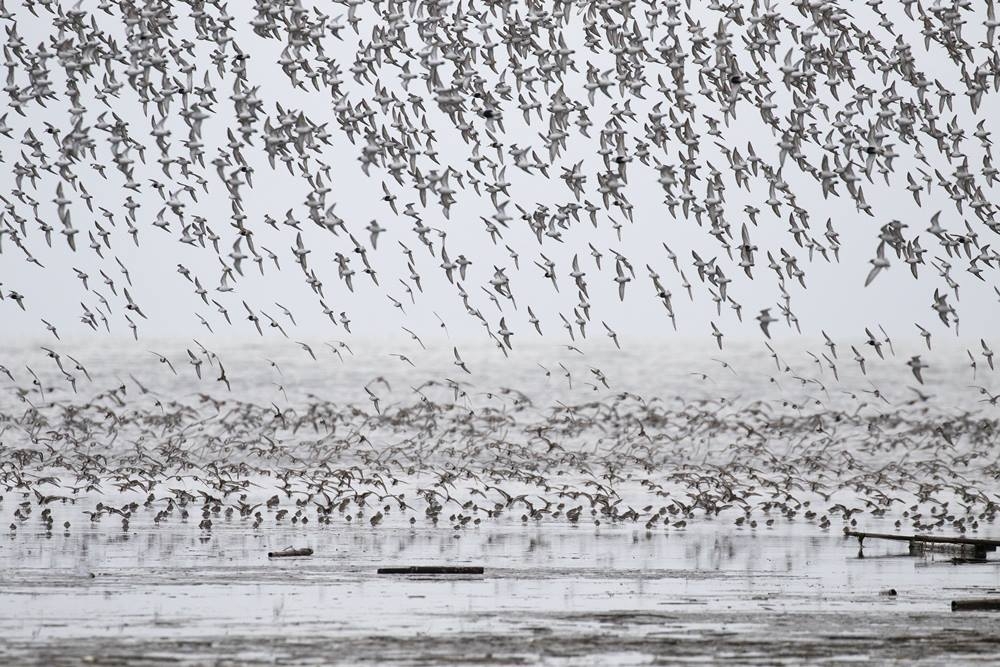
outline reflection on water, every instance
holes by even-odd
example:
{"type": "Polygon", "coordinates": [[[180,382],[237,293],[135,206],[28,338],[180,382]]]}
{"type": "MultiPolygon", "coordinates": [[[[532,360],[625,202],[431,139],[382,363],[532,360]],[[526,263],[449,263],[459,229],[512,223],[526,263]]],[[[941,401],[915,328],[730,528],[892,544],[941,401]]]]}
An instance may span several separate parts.
{"type": "Polygon", "coordinates": [[[0,654],[7,661],[46,660],[57,654],[71,661],[90,654],[111,656],[160,651],[192,661],[231,658],[236,650],[240,661],[271,660],[355,663],[359,661],[482,660],[486,645],[499,663],[560,657],[626,663],[700,655],[744,661],[844,656],[935,659],[959,650],[996,660],[995,620],[985,613],[956,617],[947,609],[950,598],[983,595],[1000,585],[1000,569],[994,565],[955,566],[944,560],[870,557],[905,552],[905,545],[869,546],[866,560],[856,559],[856,542],[836,535],[817,535],[794,524],[766,532],[702,525],[669,534],[651,534],[632,528],[500,526],[454,534],[441,530],[347,526],[247,531],[235,526],[213,530],[209,536],[193,528],[170,527],[124,535],[94,527],[62,534],[10,537],[0,549],[0,633],[6,640],[0,654]],[[375,575],[379,564],[482,564],[488,569],[483,577],[407,577],[375,575]],[[268,560],[266,552],[289,544],[312,546],[316,554],[309,558],[268,560]],[[894,636],[937,636],[938,642],[920,648],[891,644],[894,636]],[[898,591],[896,598],[879,594],[890,587],[898,591]]]}

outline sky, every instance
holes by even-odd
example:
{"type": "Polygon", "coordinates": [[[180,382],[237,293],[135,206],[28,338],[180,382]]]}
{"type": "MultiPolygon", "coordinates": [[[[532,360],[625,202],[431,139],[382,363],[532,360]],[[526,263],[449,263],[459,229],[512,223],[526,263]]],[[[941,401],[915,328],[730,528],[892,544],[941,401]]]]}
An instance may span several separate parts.
{"type": "MultiPolygon", "coordinates": [[[[289,209],[302,221],[309,185],[280,165],[270,169],[258,137],[243,152],[253,169],[253,188],[242,188],[246,216],[258,249],[268,248],[279,257],[280,271],[265,255],[263,276],[252,261],[245,262],[233,292],[219,292],[221,262],[212,249],[179,243],[181,225],[168,211],[169,232],[151,225],[164,203],[150,181],[176,189],[155,160],[159,153],[151,136],[155,103],[143,106],[127,84],[110,107],[94,99],[93,80],[83,87],[87,124],[112,111],[129,123],[130,134],[147,146],[145,164],[136,161],[134,179],[144,186],[139,193],[125,191],[102,134],[94,130],[99,152],[75,169],[93,198],[94,213],[68,185],[73,225],[80,230],[74,253],[59,232],[55,174],[42,172],[34,191],[26,180],[21,188],[39,201],[38,216],[56,228],[49,248],[28,207],[18,204],[18,213],[28,218],[25,245],[42,266],[31,264],[6,236],[0,256],[0,292],[24,294],[24,312],[9,297],[0,303],[0,340],[48,339],[43,319],[55,325],[61,337],[127,339],[131,334],[122,316],[124,279],[114,258],[129,268],[130,292],[148,319],[136,319],[142,337],[256,338],[240,302],[280,320],[291,340],[409,340],[405,327],[425,339],[484,340],[482,324],[466,314],[460,298],[440,267],[441,237],[433,231],[434,256],[420,243],[407,217],[394,215],[382,197],[383,181],[396,194],[399,208],[418,199],[411,185],[400,186],[378,165],[366,177],[358,160],[364,140],[353,143],[340,131],[329,92],[294,89],[278,65],[282,44],[251,32],[251,3],[229,3],[238,42],[249,55],[248,76],[273,119],[276,106],[302,110],[316,123],[327,123],[332,142],[318,157],[332,166],[327,201],[368,251],[379,285],[363,274],[346,233],[335,236],[306,222],[301,227],[309,264],[323,279],[326,304],[350,318],[351,333],[328,321],[294,261],[294,229],[264,226],[265,213],[281,221],[289,209]],[[79,268],[112,306],[111,331],[92,332],[80,319],[85,307],[95,311],[101,298],[84,290],[74,271],[79,268]],[[231,328],[214,305],[204,303],[177,269],[181,264],[230,312],[231,328]],[[409,274],[400,242],[412,249],[424,288],[411,299],[404,284],[409,274]],[[129,194],[138,202],[139,246],[127,234],[122,205],[129,194]],[[109,228],[111,246],[100,258],[87,246],[96,221],[109,228]],[[336,252],[353,257],[354,292],[337,278],[336,252]],[[374,219],[387,229],[372,249],[365,227],[374,219]],[[115,212],[116,227],[102,221],[98,206],[115,212]],[[108,165],[106,180],[85,164],[92,162],[108,165]],[[102,280],[102,269],[115,283],[116,296],[102,280]],[[291,311],[295,326],[281,311],[291,311]]],[[[760,250],[753,280],[748,279],[695,219],[669,215],[654,170],[634,161],[628,171],[628,196],[635,209],[632,223],[619,216],[621,239],[605,214],[594,228],[585,218],[563,231],[561,242],[546,238],[542,246],[518,216],[517,207],[554,206],[574,199],[558,174],[581,160],[595,202],[600,128],[614,106],[625,104],[615,89],[612,100],[599,95],[590,111],[591,138],[573,135],[547,177],[519,170],[506,154],[510,226],[494,245],[481,218],[495,212],[488,195],[460,188],[447,220],[434,204],[422,211],[425,224],[446,234],[444,244],[452,259],[463,253],[472,263],[463,286],[495,332],[504,318],[515,343],[538,336],[528,321],[528,305],[539,318],[544,340],[572,343],[558,315],[572,320],[578,298],[568,271],[575,254],[586,272],[592,318],[587,335],[603,336],[603,320],[624,342],[709,338],[713,323],[731,340],[763,338],[753,318],[764,307],[778,315],[777,278],[767,268],[766,250],[794,252],[807,273],[805,286],[785,280],[803,335],[858,338],[879,324],[899,339],[918,339],[917,322],[939,336],[954,335],[931,310],[932,293],[945,285],[929,264],[915,280],[904,263],[890,255],[891,267],[864,287],[880,226],[894,219],[907,224],[907,235],[920,234],[929,257],[945,255],[924,230],[937,210],[946,229],[962,233],[970,211],[960,213],[941,187],[923,193],[920,207],[905,188],[905,174],[916,169],[911,147],[889,138],[899,154],[890,186],[878,179],[862,185],[875,216],[860,213],[848,196],[824,198],[818,184],[791,165],[782,171],[819,237],[828,217],[841,235],[840,262],[811,261],[788,233],[787,206],[778,217],[765,208],[770,193],[756,181],[750,191],[738,189],[716,141],[743,148],[750,142],[758,154],[777,165],[779,138],[761,122],[759,111],[744,101],[720,138],[708,136],[702,113],[721,118],[716,104],[698,100],[704,158],[726,178],[726,215],[735,233],[747,222],[760,250]],[[692,251],[718,260],[732,282],[728,292],[743,305],[743,322],[728,305],[718,311],[692,264],[692,251]],[[496,267],[506,267],[518,308],[501,299],[502,313],[483,292],[496,267]],[[646,265],[653,266],[672,295],[678,324],[675,332],[648,279],[646,265]],[[611,248],[628,257],[637,274],[619,301],[611,248]],[[690,300],[662,244],[669,244],[695,291],[690,300]],[[536,264],[542,252],[557,265],[558,293],[536,264]],[[743,209],[748,203],[763,209],[755,227],[743,209]],[[590,243],[605,255],[599,272],[590,253],[590,243]],[[506,245],[518,251],[520,268],[515,269],[506,245]]],[[[8,200],[15,187],[12,166],[27,149],[20,141],[30,126],[52,159],[56,152],[45,127],[70,128],[64,75],[53,58],[49,63],[57,98],[23,116],[8,112],[9,137],[0,137],[8,200]]],[[[377,82],[355,81],[350,71],[360,40],[370,40],[371,8],[361,8],[361,35],[343,29],[341,42],[328,38],[329,54],[341,67],[344,90],[355,103],[367,98],[381,120],[392,121],[374,100],[382,86],[406,98],[395,67],[384,61],[377,82]]],[[[965,259],[951,259],[960,288],[961,339],[988,337],[996,325],[998,301],[989,269],[983,282],[965,272],[965,259]]],[[[232,115],[232,73],[220,74],[210,63],[211,47],[195,39],[196,85],[207,69],[219,100],[202,133],[207,162],[225,148],[232,115]]],[[[207,164],[208,192],[197,187],[197,203],[184,194],[186,220],[202,215],[219,236],[223,260],[236,238],[228,195],[211,164],[207,164]]],[[[470,151],[444,113],[426,99],[427,119],[436,133],[439,167],[471,172],[470,151]]],[[[971,136],[979,119],[991,119],[997,103],[989,94],[975,115],[959,90],[953,114],[946,109],[941,118],[965,128],[965,149],[974,172],[983,159],[979,142],[971,136]]],[[[564,81],[566,95],[585,102],[587,62],[603,70],[611,67],[610,55],[588,52],[583,44],[580,17],[566,33],[580,68],[564,81]]],[[[538,134],[546,129],[535,113],[525,125],[516,90],[504,113],[504,143],[542,148],[538,134]]],[[[936,44],[927,51],[914,23],[903,32],[927,78],[954,82],[955,70],[936,44]]],[[[645,98],[628,101],[637,118],[626,126],[632,136],[641,139],[648,112],[663,99],[656,91],[657,66],[649,65],[645,98]]],[[[54,33],[48,18],[13,9],[24,42],[36,45],[54,33]]],[[[186,129],[174,101],[167,119],[171,155],[183,154],[186,129]]],[[[699,2],[690,11],[711,37],[720,16],[699,2]]],[[[121,20],[95,13],[97,23],[125,42],[121,20]]],[[[881,93],[882,77],[859,66],[857,80],[881,93]]],[[[173,38],[193,38],[187,7],[176,7],[182,31],[173,38]]],[[[859,24],[880,31],[869,9],[852,5],[859,24]]],[[[925,154],[946,175],[954,169],[925,142],[925,154]]],[[[777,81],[775,101],[783,111],[794,103],[777,81]]],[[[773,326],[777,339],[797,336],[782,320],[773,326]]],[[[430,99],[423,80],[411,81],[408,91],[430,99]]],[[[549,100],[543,85],[536,84],[534,94],[544,106],[549,100]]],[[[689,86],[698,91],[697,69],[689,64],[689,86]]],[[[493,86],[500,78],[484,66],[480,72],[493,86]]],[[[821,91],[824,101],[837,108],[847,94],[842,88],[840,103],[821,91]]],[[[898,22],[903,25],[901,8],[884,7],[898,22]]],[[[974,221],[984,244],[993,233],[974,221]]],[[[791,44],[778,46],[778,67],[791,44]]],[[[900,95],[912,96],[912,88],[898,84],[900,95]]],[[[679,144],[666,156],[676,161],[679,144]]],[[[694,190],[704,197],[704,180],[694,190]]]]}

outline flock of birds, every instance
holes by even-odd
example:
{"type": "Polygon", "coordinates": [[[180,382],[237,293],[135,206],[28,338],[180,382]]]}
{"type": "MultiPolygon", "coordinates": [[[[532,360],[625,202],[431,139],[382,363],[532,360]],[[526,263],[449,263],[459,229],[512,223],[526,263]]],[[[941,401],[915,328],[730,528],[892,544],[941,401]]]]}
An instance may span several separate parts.
{"type": "MultiPolygon", "coordinates": [[[[627,0],[341,2],[308,6],[301,0],[256,0],[233,8],[217,0],[75,3],[28,0],[13,10],[0,3],[8,108],[0,118],[0,152],[10,183],[0,194],[0,322],[32,313],[50,369],[0,365],[25,412],[4,411],[0,482],[27,495],[14,511],[13,531],[37,509],[51,531],[55,507],[90,493],[143,493],[143,503],[98,504],[90,519],[116,514],[125,526],[145,508],[159,523],[199,505],[205,531],[222,515],[251,522],[364,519],[373,525],[399,513],[463,525],[518,512],[524,521],[554,518],[683,526],[692,516],[734,512],[740,525],[802,516],[828,528],[833,516],[892,511],[913,528],[972,530],[996,517],[995,418],[978,414],[1000,401],[990,387],[995,355],[985,337],[966,347],[976,410],[935,414],[923,389],[899,406],[870,381],[851,411],[824,404],[848,364],[865,376],[876,362],[899,365],[921,386],[932,369],[922,352],[897,359],[892,336],[876,321],[855,345],[826,335],[804,371],[784,362],[771,335],[802,333],[798,307],[811,266],[836,264],[867,242],[870,267],[854,278],[857,289],[877,289],[889,270],[909,272],[928,305],[907,334],[932,350],[932,336],[959,331],[959,291],[994,292],[1000,253],[990,245],[1000,226],[991,193],[1000,176],[992,161],[991,94],[1000,90],[995,1],[944,0],[635,2],[627,0]],[[352,354],[352,304],[382,302],[389,315],[360,314],[393,323],[409,347],[391,355],[404,366],[449,331],[451,306],[506,357],[519,341],[538,336],[586,359],[582,341],[596,331],[621,349],[614,311],[650,298],[666,332],[690,303],[712,304],[704,334],[721,353],[732,329],[757,327],[777,371],[759,382],[795,382],[818,398],[787,404],[646,400],[615,386],[606,371],[588,363],[576,384],[603,393],[600,400],[542,408],[513,388],[495,396],[503,405],[470,408],[465,379],[476,372],[457,344],[448,343],[457,377],[430,380],[450,401],[415,387],[415,403],[388,403],[389,382],[381,376],[362,387],[373,411],[311,402],[282,408],[211,395],[233,384],[221,357],[196,339],[180,355],[148,350],[162,372],[215,382],[194,406],[119,386],[78,404],[70,395],[96,386],[85,363],[61,349],[64,334],[153,334],[167,288],[147,275],[156,258],[175,255],[185,298],[196,329],[287,339],[309,357],[352,354]],[[339,338],[320,347],[295,331],[313,314],[339,338]],[[305,297],[261,302],[262,285],[288,277],[305,297]],[[77,314],[49,314],[47,291],[79,292],[77,314]],[[407,320],[416,311],[434,313],[434,330],[423,331],[407,320]],[[279,487],[256,503],[265,476],[279,487]],[[900,198],[917,206],[905,223],[900,198]],[[849,490],[863,505],[832,499],[849,490]],[[865,197],[883,187],[895,196],[865,197]]],[[[574,373],[562,362],[557,372],[573,387],[574,373]]]]}
{"type": "Polygon", "coordinates": [[[456,401],[465,390],[430,381],[418,388],[421,400],[394,403],[381,412],[314,400],[286,409],[200,394],[195,401],[152,400],[133,384],[110,387],[85,404],[54,403],[4,419],[3,440],[19,435],[25,446],[0,445],[0,481],[13,496],[0,506],[11,511],[11,535],[94,529],[197,525],[201,531],[356,524],[363,527],[429,525],[472,530],[484,521],[541,524],[640,526],[648,533],[684,529],[690,521],[718,521],[761,531],[797,520],[828,530],[889,521],[899,530],[973,533],[995,522],[1000,504],[995,484],[1000,468],[995,446],[998,422],[970,412],[935,416],[924,395],[889,412],[866,410],[864,400],[844,409],[804,404],[789,412],[762,399],[737,406],[725,399],[643,398],[625,391],[601,400],[544,407],[517,390],[502,387],[475,411],[456,401]]]}

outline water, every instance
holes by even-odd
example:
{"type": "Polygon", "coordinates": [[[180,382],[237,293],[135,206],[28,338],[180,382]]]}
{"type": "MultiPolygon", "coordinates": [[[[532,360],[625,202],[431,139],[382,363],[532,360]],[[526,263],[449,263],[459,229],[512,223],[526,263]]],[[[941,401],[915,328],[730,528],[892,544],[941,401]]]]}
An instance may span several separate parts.
{"type": "Polygon", "coordinates": [[[32,365],[47,394],[4,395],[2,480],[0,563],[0,657],[7,664],[151,663],[190,664],[649,664],[712,660],[757,663],[860,660],[906,664],[996,662],[996,615],[950,612],[949,600],[999,594],[999,561],[956,566],[946,552],[910,558],[905,543],[867,541],[864,559],[844,529],[995,536],[997,460],[995,407],[979,402],[967,369],[940,350],[928,372],[927,401],[910,390],[902,350],[861,377],[843,361],[840,382],[818,372],[803,354],[782,351],[783,373],[766,353],[750,348],[728,349],[722,366],[708,349],[643,349],[618,357],[537,348],[505,360],[490,349],[463,353],[476,375],[459,378],[447,348],[429,352],[420,369],[376,362],[387,351],[372,345],[340,360],[329,352],[318,361],[288,348],[217,346],[234,389],[223,391],[205,356],[205,380],[197,384],[177,342],[155,346],[175,363],[175,376],[143,348],[85,349],[76,356],[94,376],[73,395],[50,360],[30,345],[2,350],[0,360],[20,377],[32,365]],[[406,577],[376,575],[379,565],[474,564],[486,567],[484,576],[406,577]],[[314,548],[309,558],[268,559],[267,553],[289,546],[314,548]],[[601,368],[611,387],[591,389],[591,368],[601,368]],[[380,399],[379,413],[361,386],[378,376],[386,380],[368,385],[380,399]],[[572,390],[558,362],[574,376],[572,390]]]}
{"type": "Polygon", "coordinates": [[[855,559],[855,542],[801,530],[745,531],[707,526],[679,534],[647,536],[633,529],[495,528],[452,535],[440,530],[382,530],[342,526],[315,530],[268,530],[249,534],[235,526],[213,531],[211,538],[174,529],[125,537],[94,531],[8,541],[3,548],[4,589],[0,596],[0,631],[6,639],[0,653],[6,662],[75,663],[89,655],[108,662],[140,655],[185,663],[468,663],[633,664],[726,658],[747,662],[859,659],[906,662],[996,660],[996,619],[986,614],[951,614],[948,598],[983,595],[1000,585],[1000,570],[993,565],[955,566],[944,562],[895,557],[855,559]],[[481,563],[488,568],[484,577],[388,577],[375,575],[377,565],[401,562],[481,563]],[[267,561],[266,550],[287,543],[312,545],[317,553],[312,558],[267,561]],[[895,586],[896,598],[878,594],[895,586]]]}

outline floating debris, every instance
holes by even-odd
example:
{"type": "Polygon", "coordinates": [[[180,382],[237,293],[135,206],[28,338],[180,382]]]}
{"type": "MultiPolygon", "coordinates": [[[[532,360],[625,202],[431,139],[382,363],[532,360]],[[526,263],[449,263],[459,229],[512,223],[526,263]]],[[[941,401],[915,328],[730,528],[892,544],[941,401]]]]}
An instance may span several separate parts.
{"type": "Polygon", "coordinates": [[[299,548],[297,549],[291,548],[280,551],[268,552],[268,558],[302,557],[314,555],[313,549],[309,548],[299,548]]]}
{"type": "Polygon", "coordinates": [[[960,600],[952,600],[951,605],[952,611],[1000,611],[1000,597],[994,598],[976,598],[960,600]]]}

